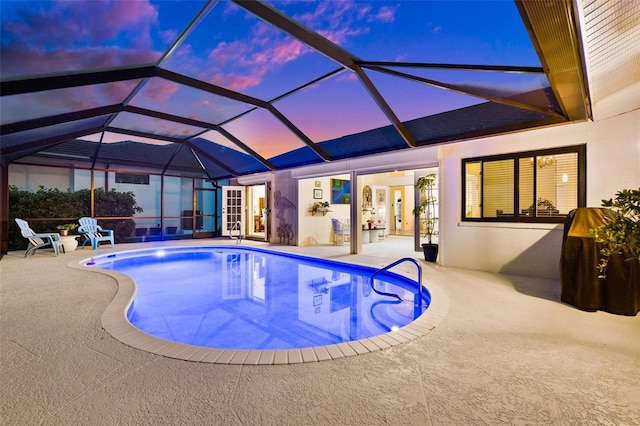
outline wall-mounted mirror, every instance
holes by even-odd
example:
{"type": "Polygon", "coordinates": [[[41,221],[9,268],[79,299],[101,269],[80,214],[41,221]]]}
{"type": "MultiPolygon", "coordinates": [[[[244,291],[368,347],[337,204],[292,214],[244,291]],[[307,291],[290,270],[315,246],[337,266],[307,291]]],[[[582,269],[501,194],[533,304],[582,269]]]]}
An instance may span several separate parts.
{"type": "Polygon", "coordinates": [[[372,206],[372,189],[369,185],[365,185],[363,189],[363,206],[362,204],[363,211],[366,211],[371,210],[372,206]]]}

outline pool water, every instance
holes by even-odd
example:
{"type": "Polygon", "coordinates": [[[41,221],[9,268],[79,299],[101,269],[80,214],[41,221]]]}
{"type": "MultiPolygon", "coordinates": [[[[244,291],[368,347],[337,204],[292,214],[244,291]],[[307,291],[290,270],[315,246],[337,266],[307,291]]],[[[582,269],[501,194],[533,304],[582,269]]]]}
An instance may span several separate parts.
{"type": "Polygon", "coordinates": [[[232,246],[188,247],[132,251],[95,257],[93,267],[121,272],[133,278],[137,287],[135,296],[127,314],[129,321],[140,330],[157,337],[184,344],[224,349],[286,349],[319,346],[367,338],[394,330],[410,323],[427,309],[430,301],[429,292],[423,288],[419,299],[415,281],[397,274],[385,272],[376,275],[374,286],[378,290],[399,295],[402,300],[378,294],[370,288],[369,280],[375,269],[367,267],[252,248],[232,246]]]}

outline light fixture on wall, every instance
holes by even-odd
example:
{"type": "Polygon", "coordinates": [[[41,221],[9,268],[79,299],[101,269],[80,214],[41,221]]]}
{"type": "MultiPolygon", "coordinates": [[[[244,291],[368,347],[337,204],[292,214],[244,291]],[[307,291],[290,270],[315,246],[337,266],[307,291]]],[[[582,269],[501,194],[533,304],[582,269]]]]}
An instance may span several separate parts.
{"type": "Polygon", "coordinates": [[[557,162],[556,161],[553,157],[554,156],[540,156],[542,157],[537,157],[537,167],[542,168],[553,165],[557,162]]]}

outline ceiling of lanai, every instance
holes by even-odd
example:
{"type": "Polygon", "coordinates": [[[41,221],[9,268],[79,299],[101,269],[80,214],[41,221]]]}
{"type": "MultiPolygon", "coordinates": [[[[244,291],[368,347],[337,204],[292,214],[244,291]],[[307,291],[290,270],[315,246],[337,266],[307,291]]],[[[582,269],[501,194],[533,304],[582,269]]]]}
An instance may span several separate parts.
{"type": "Polygon", "coordinates": [[[639,2],[613,2],[531,1],[209,1],[118,1],[78,2],[2,1],[0,137],[3,161],[71,167],[150,172],[217,179],[475,138],[547,125],[610,116],[639,107],[627,93],[638,90],[638,55],[639,2]],[[584,46],[578,35],[584,30],[584,46]]]}

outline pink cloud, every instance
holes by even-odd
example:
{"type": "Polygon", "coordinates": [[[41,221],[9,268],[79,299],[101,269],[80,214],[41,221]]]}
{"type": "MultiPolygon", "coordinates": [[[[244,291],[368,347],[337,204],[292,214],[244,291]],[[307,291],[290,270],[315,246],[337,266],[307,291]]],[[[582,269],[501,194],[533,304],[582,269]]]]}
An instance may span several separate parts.
{"type": "Polygon", "coordinates": [[[394,6],[382,6],[375,16],[373,20],[387,23],[394,22],[395,18],[395,14],[399,6],[398,5],[394,6]]]}
{"type": "Polygon", "coordinates": [[[261,79],[264,74],[263,72],[256,72],[258,73],[243,75],[233,74],[219,75],[215,75],[208,80],[212,84],[218,85],[235,91],[242,91],[247,88],[260,84],[261,79]]]}
{"type": "Polygon", "coordinates": [[[173,30],[160,31],[160,37],[163,42],[168,45],[172,44],[173,43],[177,40],[178,36],[178,32],[176,30],[172,29],[173,30]]]}
{"type": "Polygon", "coordinates": [[[178,84],[171,81],[160,78],[152,78],[144,87],[144,94],[146,98],[152,101],[157,102],[163,102],[168,100],[177,92],[179,88],[178,84]]]}
{"type": "Polygon", "coordinates": [[[289,39],[279,43],[275,46],[271,60],[279,64],[282,64],[293,61],[303,54],[305,46],[297,40],[293,39],[289,39]]]}
{"type": "Polygon", "coordinates": [[[300,21],[336,44],[344,46],[353,38],[361,35],[370,33],[371,29],[367,24],[376,22],[385,23],[392,23],[395,19],[395,14],[399,6],[383,6],[376,9],[376,3],[363,3],[350,0],[332,1],[321,2],[314,11],[295,17],[300,21]]]}
{"type": "MultiPolygon", "coordinates": [[[[277,73],[283,66],[296,61],[313,51],[307,46],[276,28],[246,13],[236,6],[229,3],[223,3],[222,22],[243,16],[248,25],[248,32],[233,39],[224,39],[218,43],[204,55],[195,52],[191,45],[185,44],[170,58],[168,67],[182,73],[195,76],[211,83],[234,90],[245,91],[249,88],[262,85],[269,73],[277,73]]],[[[344,45],[354,38],[370,32],[370,26],[374,22],[388,23],[394,20],[397,7],[378,7],[375,2],[365,3],[349,0],[345,1],[324,1],[310,4],[314,9],[293,18],[310,27],[336,44],[344,45]]],[[[217,29],[212,34],[219,38],[217,29]]]]}
{"type": "Polygon", "coordinates": [[[219,43],[210,53],[208,58],[210,62],[219,64],[232,63],[243,66],[247,65],[250,62],[246,58],[245,52],[251,50],[250,44],[243,41],[235,41],[230,43],[224,42],[219,43]]]}
{"type": "Polygon", "coordinates": [[[117,66],[127,64],[153,62],[159,58],[160,53],[153,51],[152,29],[157,26],[158,12],[147,0],[133,1],[118,1],[94,0],[80,3],[74,0],[63,0],[33,7],[30,2],[15,2],[21,8],[15,11],[16,18],[12,21],[4,23],[2,28],[3,44],[1,55],[3,76],[117,66]]]}
{"type": "Polygon", "coordinates": [[[150,27],[157,24],[157,10],[145,0],[135,1],[116,1],[96,0],[80,3],[74,0],[53,1],[49,8],[40,7],[28,10],[28,2],[25,2],[26,7],[18,13],[22,20],[8,25],[4,28],[24,40],[28,44],[55,46],[76,46],[81,39],[83,44],[94,44],[116,39],[122,33],[127,33],[135,29],[137,44],[141,38],[146,41],[150,27]]]}

